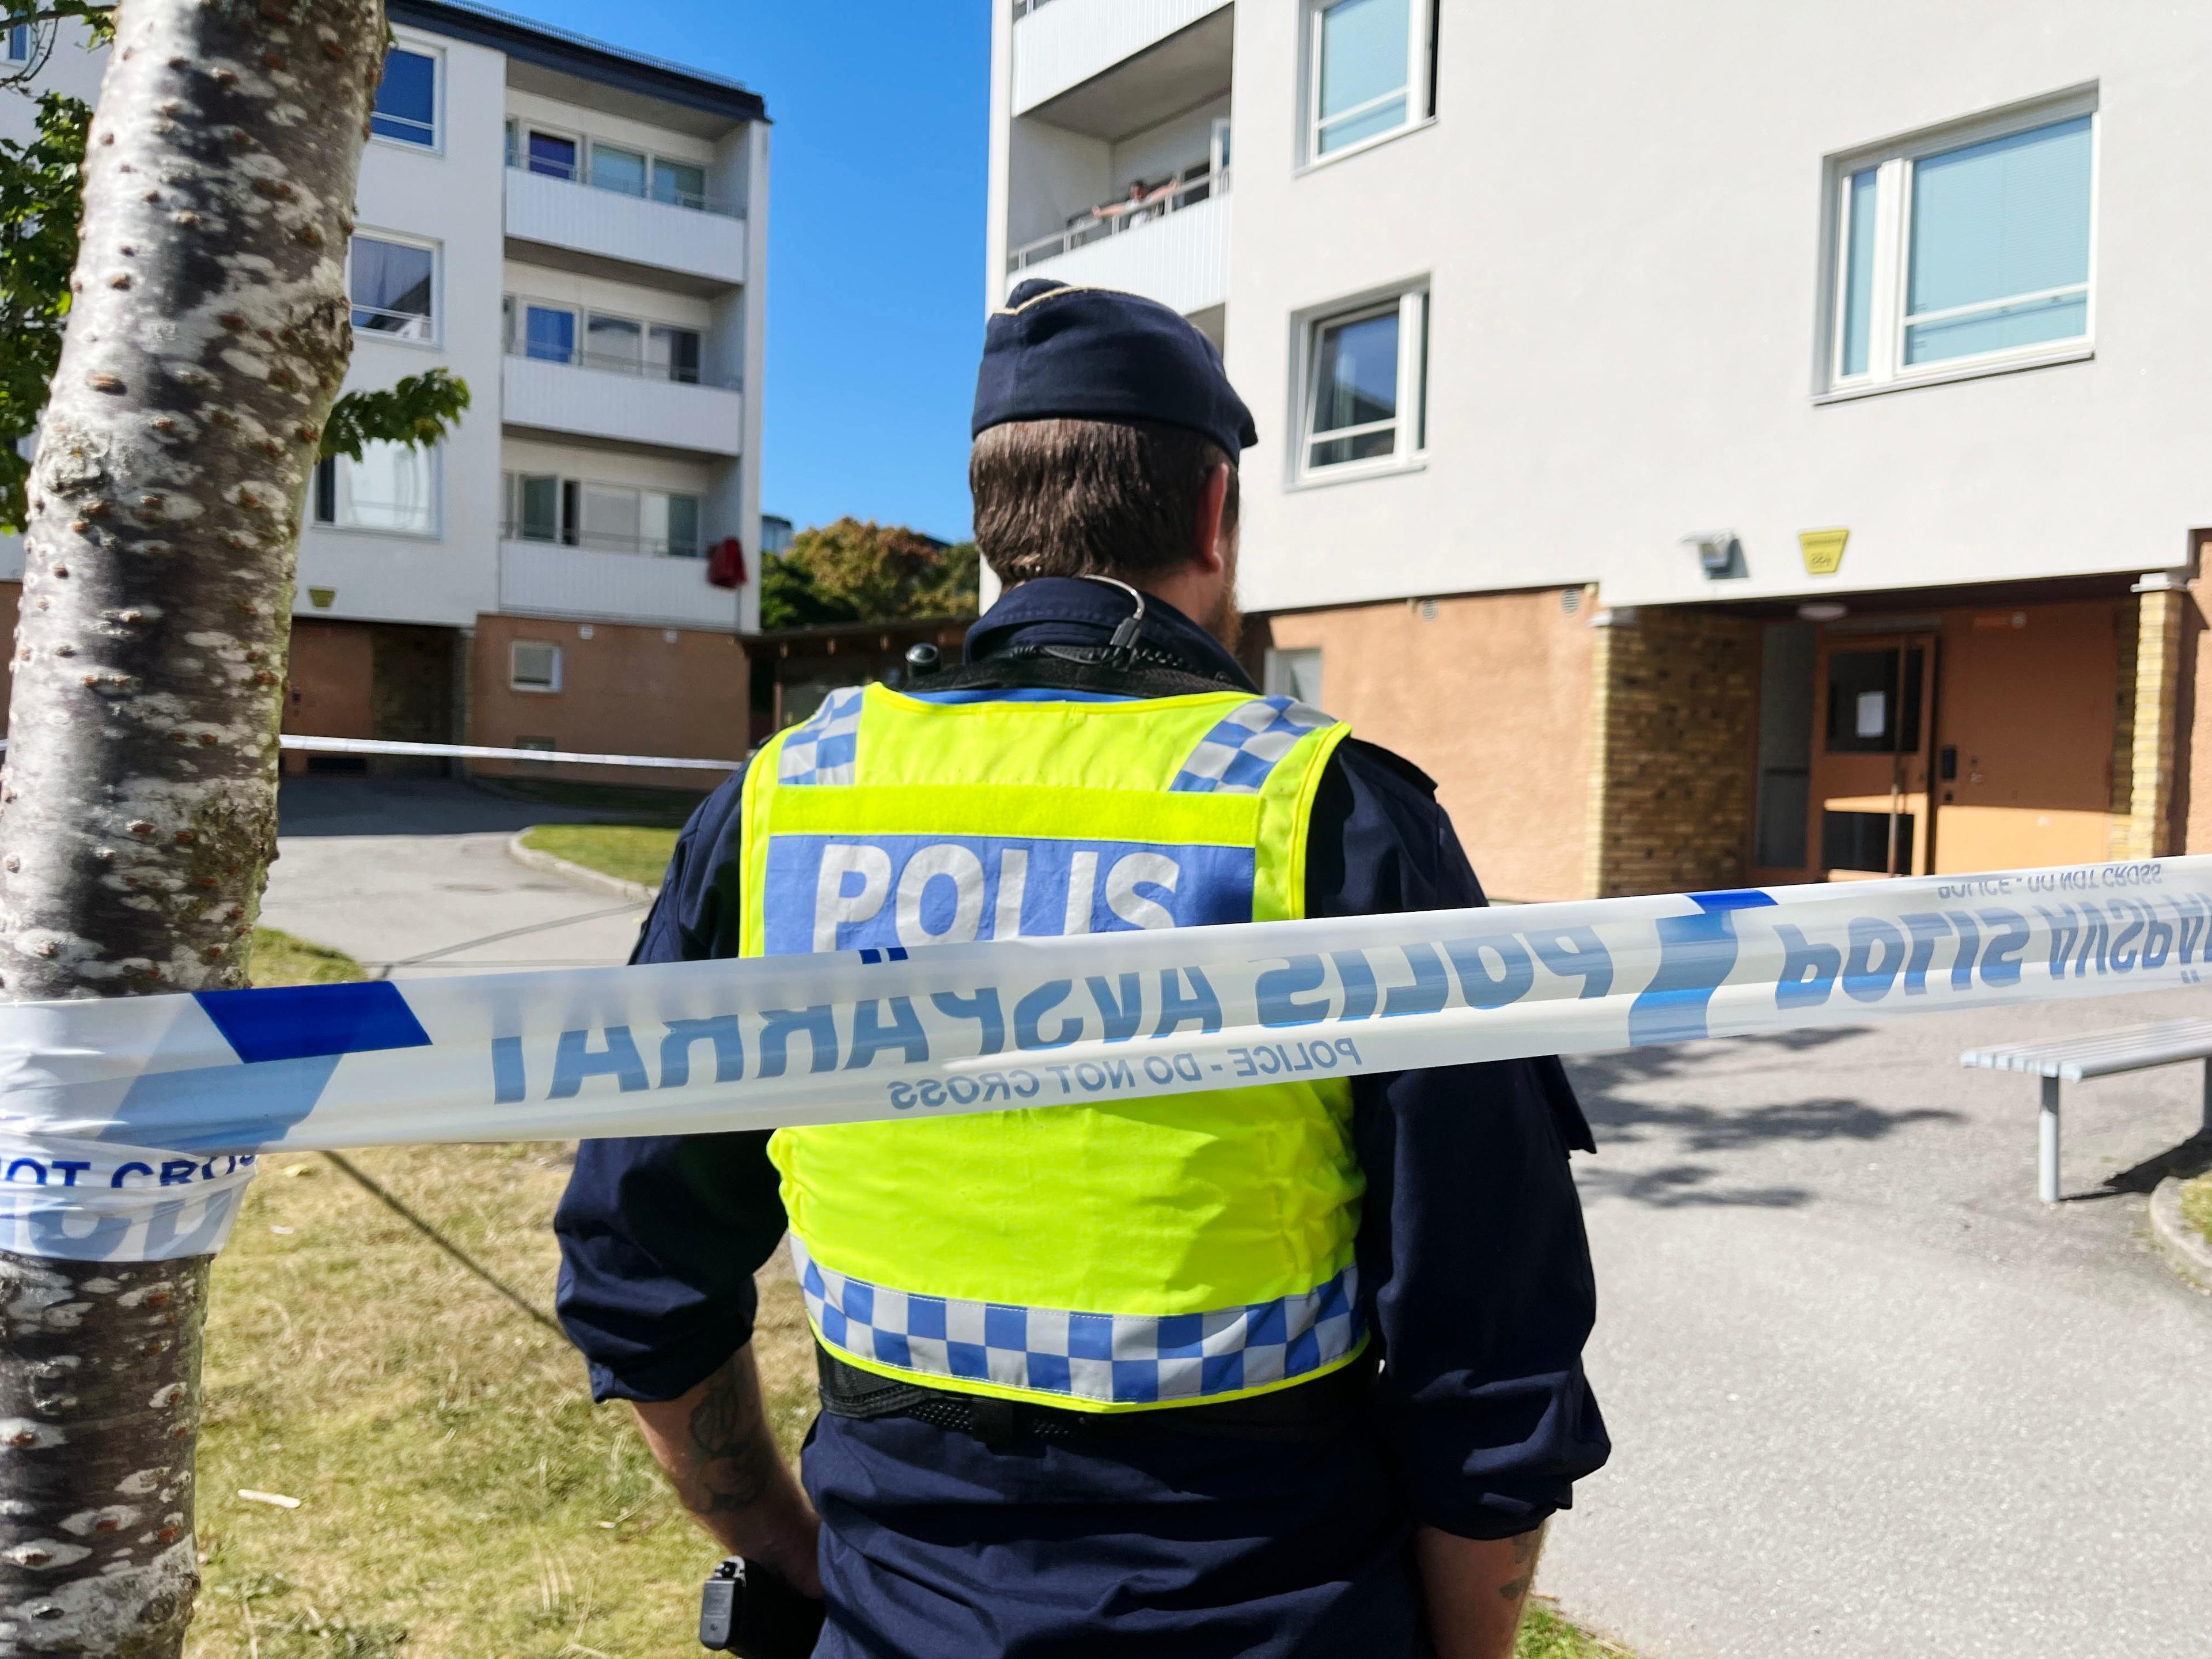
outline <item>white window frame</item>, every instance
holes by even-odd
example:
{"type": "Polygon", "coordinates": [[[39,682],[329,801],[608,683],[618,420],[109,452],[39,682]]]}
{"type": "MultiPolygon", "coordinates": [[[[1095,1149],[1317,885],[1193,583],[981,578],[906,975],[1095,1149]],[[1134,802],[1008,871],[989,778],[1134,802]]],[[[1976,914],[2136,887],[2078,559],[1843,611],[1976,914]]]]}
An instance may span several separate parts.
{"type": "MultiPolygon", "coordinates": [[[[1825,172],[1822,306],[1815,400],[1824,402],[2086,359],[2095,355],[2102,126],[2096,87],[2081,88],[1828,159],[1825,172]],[[1921,161],[1987,142],[2082,118],[2090,120],[2089,247],[2083,332],[2077,336],[1911,366],[1904,362],[1907,320],[1904,309],[1911,255],[1909,242],[1915,168],[1921,161]],[[1866,370],[1844,374],[1845,310],[1849,299],[1850,180],[1870,170],[1876,173],[1866,370]]],[[[1941,313],[1910,319],[1923,324],[1941,313]]]]}
{"type": "Polygon", "coordinates": [[[1317,689],[1310,698],[1302,696],[1297,684],[1298,669],[1303,662],[1310,661],[1319,688],[1326,685],[1326,660],[1323,647],[1319,646],[1267,647],[1264,656],[1262,689],[1267,696],[1286,696],[1316,708],[1324,707],[1322,690],[1317,689]]]}
{"type": "Polygon", "coordinates": [[[310,476],[307,517],[311,526],[319,531],[421,543],[443,541],[443,446],[442,442],[410,447],[425,457],[429,498],[429,527],[426,530],[401,529],[381,526],[350,523],[319,516],[322,467],[341,468],[350,464],[342,454],[319,459],[310,476]]]}
{"type": "Polygon", "coordinates": [[[348,238],[345,274],[349,315],[356,309],[379,309],[354,301],[351,291],[352,258],[356,244],[361,238],[427,251],[432,257],[428,337],[412,338],[381,331],[356,330],[356,344],[365,338],[383,344],[419,350],[442,350],[445,307],[442,289],[444,271],[441,242],[414,234],[372,226],[358,225],[348,238]]]}
{"type": "Polygon", "coordinates": [[[432,129],[430,143],[427,146],[371,132],[368,141],[415,155],[444,155],[447,129],[447,61],[443,48],[425,39],[395,32],[390,46],[431,58],[433,68],[432,129]]]}
{"type": "MultiPolygon", "coordinates": [[[[1408,9],[1408,62],[1405,85],[1406,118],[1400,125],[1326,154],[1320,146],[1322,15],[1341,0],[1303,0],[1299,155],[1299,172],[1335,163],[1433,124],[1436,117],[1431,97],[1431,46],[1438,27],[1438,0],[1402,0],[1408,9]]],[[[1389,94],[1332,118],[1332,124],[1346,120],[1362,110],[1389,100],[1389,94]]]]}
{"type": "Polygon", "coordinates": [[[1426,392],[1430,281],[1424,277],[1301,313],[1295,319],[1297,441],[1290,454],[1291,485],[1319,484],[1419,468],[1426,464],[1426,392]],[[1395,307],[1399,319],[1396,410],[1389,421],[1322,432],[1316,429],[1320,386],[1318,343],[1325,328],[1389,313],[1395,307]],[[1362,435],[1387,425],[1395,428],[1393,450],[1385,455],[1315,466],[1309,459],[1316,444],[1362,435]]]}
{"type": "Polygon", "coordinates": [[[517,140],[514,168],[530,174],[589,187],[590,140],[584,133],[538,123],[526,118],[513,118],[517,140]],[[530,140],[535,134],[571,143],[575,147],[575,160],[569,175],[538,172],[532,167],[530,140]]]}
{"type": "Polygon", "coordinates": [[[509,689],[514,691],[534,695],[558,695],[563,689],[565,653],[561,644],[552,641],[517,639],[509,641],[509,689]],[[525,647],[544,649],[550,653],[550,677],[548,684],[523,681],[519,673],[518,653],[525,647]]]}

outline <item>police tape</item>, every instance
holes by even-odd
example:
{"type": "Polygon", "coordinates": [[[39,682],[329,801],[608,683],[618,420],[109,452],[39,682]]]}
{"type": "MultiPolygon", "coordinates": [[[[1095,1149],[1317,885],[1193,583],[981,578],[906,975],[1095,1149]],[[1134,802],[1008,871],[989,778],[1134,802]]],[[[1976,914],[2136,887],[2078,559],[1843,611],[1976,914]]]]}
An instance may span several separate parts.
{"type": "MultiPolygon", "coordinates": [[[[565,763],[730,773],[739,769],[746,763],[741,760],[686,758],[380,739],[362,739],[287,733],[279,736],[279,747],[284,750],[416,757],[519,760],[536,763],[565,763]]],[[[0,736],[0,752],[8,749],[7,738],[0,736]]]]}
{"type": "Polygon", "coordinates": [[[1283,922],[945,943],[982,925],[972,908],[901,902],[903,945],[753,959],[23,1005],[0,1008],[0,1248],[50,1258],[160,1260],[218,1249],[258,1155],[376,1145],[688,1133],[1120,1103],[1202,1090],[1868,1023],[1911,1012],[1966,1009],[2199,984],[2212,957],[2212,856],[2020,872],[1283,922]]]}

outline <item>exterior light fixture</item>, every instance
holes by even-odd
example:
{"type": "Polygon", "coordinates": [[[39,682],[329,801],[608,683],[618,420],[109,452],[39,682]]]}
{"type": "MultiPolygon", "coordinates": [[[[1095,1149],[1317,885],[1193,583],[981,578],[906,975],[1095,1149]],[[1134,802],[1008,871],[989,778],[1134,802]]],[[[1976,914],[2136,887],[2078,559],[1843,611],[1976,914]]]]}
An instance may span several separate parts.
{"type": "Polygon", "coordinates": [[[1732,530],[1695,533],[1682,538],[1681,545],[1695,553],[1704,576],[1711,580],[1747,575],[1741,544],[1732,530]]]}
{"type": "Polygon", "coordinates": [[[1848,614],[1848,606],[1841,603],[1832,601],[1817,601],[1802,604],[1797,607],[1796,615],[1802,620],[1812,623],[1828,623],[1839,620],[1848,614]]]}

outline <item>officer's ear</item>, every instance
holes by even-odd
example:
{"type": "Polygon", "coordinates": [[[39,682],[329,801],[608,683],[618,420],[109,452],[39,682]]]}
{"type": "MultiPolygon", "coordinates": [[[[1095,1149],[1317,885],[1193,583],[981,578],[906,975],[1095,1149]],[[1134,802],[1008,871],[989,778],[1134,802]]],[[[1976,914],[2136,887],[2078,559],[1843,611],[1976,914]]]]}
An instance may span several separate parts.
{"type": "Polygon", "coordinates": [[[1237,533],[1237,477],[1234,467],[1224,462],[1211,468],[1200,493],[1193,537],[1193,562],[1208,575],[1226,568],[1234,557],[1237,533]]]}

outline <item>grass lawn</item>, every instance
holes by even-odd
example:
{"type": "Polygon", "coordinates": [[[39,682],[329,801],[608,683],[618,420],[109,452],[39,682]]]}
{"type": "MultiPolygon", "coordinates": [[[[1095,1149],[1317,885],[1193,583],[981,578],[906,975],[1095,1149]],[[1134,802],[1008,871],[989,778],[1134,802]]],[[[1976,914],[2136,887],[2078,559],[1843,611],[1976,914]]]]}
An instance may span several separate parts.
{"type": "Polygon", "coordinates": [[[531,827],[522,836],[526,845],[619,878],[654,887],[660,884],[677,837],[678,829],[633,824],[553,824],[531,827]]]}
{"type": "MultiPolygon", "coordinates": [[[[272,1156],[247,1193],[233,1241],[216,1262],[209,1322],[198,1522],[204,1583],[188,1659],[630,1659],[693,1651],[698,1585],[718,1554],[666,1492],[626,1408],[591,1406],[579,1362],[549,1317],[558,1257],[548,1224],[570,1161],[564,1146],[509,1144],[272,1156]],[[295,1509],[240,1497],[242,1489],[299,1499],[295,1509]]],[[[758,1350],[779,1438],[793,1458],[814,1410],[811,1337],[781,1251],[763,1273],[758,1350]]],[[[358,972],[347,958],[263,929],[255,940],[257,983],[324,981],[358,972]]],[[[1539,1608],[1522,1634],[1519,1659],[1594,1659],[1615,1653],[1539,1608]]]]}
{"type": "Polygon", "coordinates": [[[360,964],[344,953],[306,942],[276,929],[257,926],[252,933],[251,977],[258,987],[337,982],[356,980],[363,976],[360,964]]]}
{"type": "Polygon", "coordinates": [[[2187,1183],[2182,1189],[2182,1210],[2185,1218],[2199,1229],[2212,1243],[2212,1174],[2206,1174],[2187,1183]]]}

